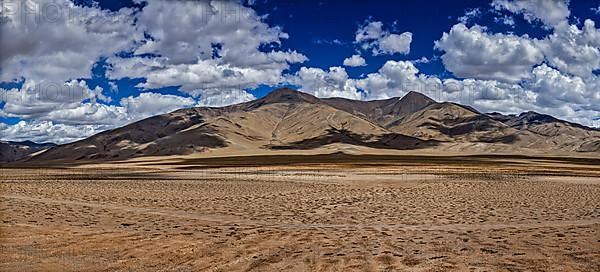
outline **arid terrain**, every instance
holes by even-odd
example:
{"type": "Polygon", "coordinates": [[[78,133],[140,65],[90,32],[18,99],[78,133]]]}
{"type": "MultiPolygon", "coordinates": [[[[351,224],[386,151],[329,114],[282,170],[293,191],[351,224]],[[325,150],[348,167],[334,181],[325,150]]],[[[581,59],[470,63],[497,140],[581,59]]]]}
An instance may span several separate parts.
{"type": "Polygon", "coordinates": [[[600,159],[553,158],[506,156],[429,157],[425,156],[360,156],[337,153],[330,155],[295,156],[266,156],[154,161],[150,159],[118,164],[72,165],[59,168],[10,165],[0,169],[0,271],[448,271],[600,271],[600,159]]]}
{"type": "Polygon", "coordinates": [[[0,0],[0,272],[143,272],[250,271],[263,272],[437,271],[496,272],[562,271],[600,272],[600,0],[357,1],[227,0],[0,0]]]}
{"type": "Polygon", "coordinates": [[[546,115],[533,112],[525,112],[518,115],[505,115],[497,113],[482,113],[469,106],[446,102],[438,102],[418,92],[410,92],[403,96],[382,100],[365,101],[336,98],[321,99],[309,94],[286,88],[280,88],[262,98],[243,103],[220,107],[201,107],[187,108],[141,120],[119,128],[102,132],[84,139],[4,161],[20,160],[44,164],[73,163],[97,163],[101,161],[119,161],[154,156],[238,156],[242,154],[276,153],[283,150],[302,151],[306,154],[315,150],[322,152],[333,145],[346,145],[356,149],[370,149],[370,153],[400,152],[410,150],[419,154],[426,153],[441,154],[456,153],[503,154],[566,154],[570,156],[600,156],[600,129],[569,122],[546,115]]]}

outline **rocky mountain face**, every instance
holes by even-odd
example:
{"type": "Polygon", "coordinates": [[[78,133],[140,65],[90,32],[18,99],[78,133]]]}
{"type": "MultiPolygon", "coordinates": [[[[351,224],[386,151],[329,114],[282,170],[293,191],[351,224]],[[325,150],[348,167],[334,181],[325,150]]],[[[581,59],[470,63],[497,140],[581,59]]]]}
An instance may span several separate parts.
{"type": "Polygon", "coordinates": [[[578,124],[558,119],[552,116],[529,111],[516,115],[505,115],[494,113],[488,115],[496,120],[501,120],[503,123],[518,131],[514,134],[519,137],[524,145],[537,149],[545,149],[550,150],[555,149],[582,152],[600,152],[600,130],[596,128],[591,128],[578,124]]]}
{"type": "Polygon", "coordinates": [[[56,146],[55,144],[51,143],[43,143],[39,144],[31,141],[18,142],[6,141],[0,141],[0,162],[10,162],[15,161],[26,158],[28,156],[34,153],[56,146]]]}
{"type": "Polygon", "coordinates": [[[80,141],[55,147],[36,156],[31,160],[119,160],[142,156],[183,155],[217,149],[248,150],[297,150],[316,149],[333,143],[337,143],[381,149],[441,149],[450,146],[455,149],[467,151],[476,148],[480,151],[499,149],[518,152],[525,149],[572,152],[600,152],[600,131],[545,115],[530,112],[517,115],[483,114],[470,107],[448,102],[439,103],[420,93],[412,92],[401,98],[371,101],[360,101],[337,98],[320,99],[311,95],[290,89],[278,89],[263,98],[248,102],[219,108],[208,107],[190,108],[148,118],[117,129],[103,132],[80,141]]]}

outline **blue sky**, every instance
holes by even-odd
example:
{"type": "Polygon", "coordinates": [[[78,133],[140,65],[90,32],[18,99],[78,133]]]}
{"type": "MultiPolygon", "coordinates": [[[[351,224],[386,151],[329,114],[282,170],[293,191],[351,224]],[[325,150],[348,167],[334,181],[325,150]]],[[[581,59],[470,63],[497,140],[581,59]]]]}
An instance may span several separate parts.
{"type": "Polygon", "coordinates": [[[99,1],[39,0],[28,4],[39,13],[25,13],[22,0],[3,7],[8,19],[0,24],[2,36],[0,47],[4,53],[0,61],[0,138],[6,140],[24,140],[69,142],[149,116],[191,106],[220,106],[258,98],[280,86],[291,86],[320,97],[338,96],[366,100],[399,97],[410,91],[420,91],[438,100],[447,100],[471,105],[484,112],[516,113],[534,110],[590,126],[600,126],[600,79],[600,35],[595,23],[600,18],[599,5],[593,1],[494,0],[486,1],[442,1],[434,4],[421,1],[381,1],[375,4],[364,1],[272,1],[258,0],[250,2],[192,1],[99,1]]]}

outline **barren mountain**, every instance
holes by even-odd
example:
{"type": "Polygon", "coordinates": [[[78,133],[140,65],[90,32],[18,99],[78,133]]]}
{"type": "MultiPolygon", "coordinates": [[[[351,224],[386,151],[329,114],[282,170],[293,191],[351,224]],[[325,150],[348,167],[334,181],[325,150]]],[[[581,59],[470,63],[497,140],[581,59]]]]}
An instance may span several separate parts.
{"type": "Polygon", "coordinates": [[[339,98],[331,98],[323,99],[327,104],[344,111],[357,115],[373,122],[383,127],[388,127],[403,120],[406,116],[416,112],[428,106],[436,103],[434,100],[422,94],[415,92],[410,92],[402,98],[392,98],[384,100],[362,101],[339,98]]]}
{"type": "Polygon", "coordinates": [[[289,89],[278,89],[263,98],[248,102],[219,108],[205,107],[182,109],[174,112],[145,119],[123,127],[101,133],[80,141],[56,147],[34,157],[33,160],[94,160],[101,159],[118,160],[141,156],[182,155],[223,149],[234,150],[295,150],[315,149],[335,143],[379,149],[403,150],[424,148],[434,150],[449,146],[467,151],[476,145],[479,151],[500,149],[517,152],[522,149],[536,149],[544,151],[584,152],[600,152],[600,131],[535,113],[527,113],[516,116],[480,113],[472,108],[452,103],[439,103],[419,93],[411,92],[402,98],[372,101],[357,101],[339,98],[320,99],[308,94],[289,89]]]}
{"type": "Polygon", "coordinates": [[[0,162],[9,162],[19,160],[24,158],[36,152],[55,146],[55,144],[51,143],[43,143],[39,144],[31,141],[16,142],[8,141],[9,142],[0,141],[0,162]]]}
{"type": "Polygon", "coordinates": [[[435,139],[440,141],[483,142],[504,142],[503,137],[514,132],[511,128],[504,124],[484,115],[457,104],[451,103],[434,103],[408,116],[402,121],[391,124],[388,128],[394,131],[401,131],[413,136],[425,139],[435,139]]]}
{"type": "Polygon", "coordinates": [[[574,123],[558,119],[549,115],[545,115],[530,111],[522,113],[518,115],[504,115],[497,113],[487,114],[491,117],[502,122],[518,131],[514,134],[520,141],[521,146],[524,146],[537,149],[554,149],[569,150],[581,152],[600,152],[600,130],[574,123]]]}

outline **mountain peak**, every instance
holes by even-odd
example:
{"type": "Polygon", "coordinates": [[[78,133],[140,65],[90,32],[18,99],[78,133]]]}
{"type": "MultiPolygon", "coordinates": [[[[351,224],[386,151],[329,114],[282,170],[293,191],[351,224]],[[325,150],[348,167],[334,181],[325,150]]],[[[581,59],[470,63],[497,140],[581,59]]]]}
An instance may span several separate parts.
{"type": "Polygon", "coordinates": [[[395,99],[395,101],[387,107],[386,114],[401,115],[405,115],[413,113],[426,107],[437,102],[434,100],[418,92],[411,91],[403,97],[399,99],[395,99]]]}
{"type": "Polygon", "coordinates": [[[525,112],[521,113],[518,117],[518,120],[521,121],[539,123],[545,123],[556,122],[561,121],[549,115],[539,113],[532,111],[527,111],[529,112],[525,112]]]}
{"type": "Polygon", "coordinates": [[[419,92],[414,91],[410,91],[404,96],[399,100],[401,101],[411,103],[428,104],[433,103],[437,102],[436,101],[423,94],[419,92]]]}
{"type": "Polygon", "coordinates": [[[261,102],[269,104],[270,103],[291,103],[302,102],[315,103],[319,103],[320,100],[316,97],[312,95],[302,92],[289,88],[280,88],[273,91],[263,98],[262,97],[261,102]]]}

